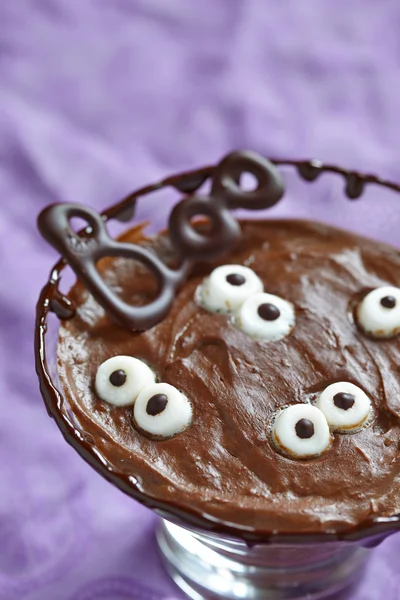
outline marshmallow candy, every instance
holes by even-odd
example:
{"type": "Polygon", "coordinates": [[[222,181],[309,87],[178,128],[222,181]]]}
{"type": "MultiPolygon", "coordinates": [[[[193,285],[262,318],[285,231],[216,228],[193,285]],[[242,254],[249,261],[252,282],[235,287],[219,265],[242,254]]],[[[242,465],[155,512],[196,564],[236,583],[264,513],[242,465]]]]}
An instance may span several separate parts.
{"type": "Polygon", "coordinates": [[[292,458],[298,459],[315,457],[320,455],[327,451],[331,445],[332,439],[327,421],[323,413],[316,407],[309,404],[296,404],[283,409],[277,416],[273,425],[272,435],[275,446],[284,454],[292,458]]]}
{"type": "Polygon", "coordinates": [[[206,309],[213,312],[231,313],[237,310],[249,296],[263,291],[263,283],[256,273],[249,268],[242,265],[222,265],[213,270],[200,287],[197,293],[201,305],[206,309]]]}
{"type": "Polygon", "coordinates": [[[107,403],[117,406],[123,406],[132,405],[143,388],[155,382],[156,377],[154,373],[147,364],[136,358],[130,356],[120,355],[111,358],[102,363],[98,368],[95,379],[95,389],[98,396],[107,403]]]}

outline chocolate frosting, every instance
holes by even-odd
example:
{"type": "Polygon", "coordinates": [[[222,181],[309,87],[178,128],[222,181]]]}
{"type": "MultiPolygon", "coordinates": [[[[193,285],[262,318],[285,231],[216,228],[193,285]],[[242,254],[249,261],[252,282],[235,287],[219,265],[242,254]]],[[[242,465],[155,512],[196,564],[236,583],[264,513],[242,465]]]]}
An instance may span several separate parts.
{"type": "MultiPolygon", "coordinates": [[[[244,539],[259,538],[278,531],[284,534],[320,533],[344,536],[362,525],[382,522],[400,512],[400,410],[399,389],[400,337],[378,341],[367,338],[353,321],[353,311],[360,298],[371,289],[384,284],[398,285],[400,278],[400,255],[394,248],[323,225],[299,221],[242,221],[242,240],[229,258],[197,266],[178,294],[165,320],[143,333],[132,333],[112,321],[79,282],[68,296],[77,313],[61,325],[58,352],[58,364],[62,392],[74,414],[83,441],[74,444],[91,463],[126,492],[185,521],[220,531],[242,532],[244,539]],[[280,407],[314,398],[317,393],[335,381],[349,381],[361,387],[372,400],[373,414],[369,424],[356,434],[335,434],[333,445],[323,456],[310,460],[293,460],[278,454],[270,440],[269,424],[280,407]],[[104,360],[120,353],[146,360],[160,379],[177,387],[194,403],[194,421],[186,431],[169,440],[153,441],[135,429],[132,423],[132,407],[112,407],[96,397],[93,384],[97,368],[104,360]],[[296,324],[289,336],[277,342],[257,342],[234,326],[229,316],[206,311],[195,302],[195,290],[212,268],[225,262],[250,266],[264,282],[265,290],[295,304],[296,324]]],[[[157,291],[152,278],[142,267],[123,258],[103,260],[99,267],[108,284],[122,291],[122,298],[139,304],[149,301],[157,291]]],[[[124,242],[143,243],[171,263],[175,256],[166,235],[145,241],[138,227],[124,236],[124,242]]]]}

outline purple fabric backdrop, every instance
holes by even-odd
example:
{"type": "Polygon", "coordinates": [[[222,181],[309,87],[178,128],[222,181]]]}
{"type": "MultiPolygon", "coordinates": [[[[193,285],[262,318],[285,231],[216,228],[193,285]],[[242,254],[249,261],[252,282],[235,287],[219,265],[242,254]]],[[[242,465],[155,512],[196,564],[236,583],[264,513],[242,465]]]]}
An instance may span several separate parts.
{"type": "MultiPolygon", "coordinates": [[[[400,121],[398,116],[400,81],[399,0],[311,0],[304,2],[205,0],[190,3],[184,0],[70,0],[21,0],[0,3],[0,254],[2,281],[0,288],[0,404],[0,599],[56,600],[176,600],[182,597],[161,569],[152,533],[153,515],[102,480],[67,446],[53,423],[47,417],[38,390],[33,364],[32,341],[34,308],[38,293],[55,256],[35,232],[35,216],[44,205],[56,201],[81,201],[101,209],[135,187],[175,171],[215,160],[233,148],[247,147],[274,156],[312,156],[370,170],[400,180],[400,121]]],[[[400,600],[400,536],[392,536],[376,552],[366,580],[354,600],[400,600]]],[[[400,222],[400,210],[382,218],[379,205],[375,210],[347,209],[365,231],[377,232],[395,242],[400,222]]]]}

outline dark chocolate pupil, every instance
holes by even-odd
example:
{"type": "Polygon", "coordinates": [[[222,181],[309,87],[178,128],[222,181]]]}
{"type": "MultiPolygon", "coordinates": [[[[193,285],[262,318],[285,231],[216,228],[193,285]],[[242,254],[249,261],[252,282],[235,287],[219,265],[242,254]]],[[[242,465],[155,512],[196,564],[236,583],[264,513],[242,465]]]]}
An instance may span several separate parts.
{"type": "Polygon", "coordinates": [[[344,410],[348,410],[354,405],[355,401],[355,397],[353,394],[344,392],[340,392],[335,395],[333,399],[334,401],[335,406],[339,408],[344,410]]]}
{"type": "Polygon", "coordinates": [[[232,273],[226,276],[226,278],[227,282],[234,286],[240,286],[244,284],[246,280],[244,276],[240,274],[236,273],[232,273]]]}
{"type": "Polygon", "coordinates": [[[168,398],[165,394],[156,394],[149,399],[147,403],[146,411],[150,416],[155,416],[162,412],[165,408],[168,402],[168,398]]]}
{"type": "Polygon", "coordinates": [[[121,387],[125,382],[127,377],[125,371],[121,369],[112,372],[109,378],[109,380],[112,385],[116,387],[121,387]]]}
{"type": "Polygon", "coordinates": [[[383,307],[390,309],[394,308],[396,305],[396,299],[392,296],[388,295],[388,296],[383,297],[380,302],[383,307]]]}
{"type": "Polygon", "coordinates": [[[299,420],[296,424],[295,429],[297,436],[302,439],[307,439],[311,438],[314,434],[315,433],[314,426],[313,422],[307,419],[303,419],[305,418],[299,420]]]}
{"type": "Polygon", "coordinates": [[[279,318],[280,314],[281,314],[278,308],[274,305],[270,303],[263,303],[265,304],[261,304],[258,308],[258,315],[264,320],[269,321],[273,321],[279,318]]]}

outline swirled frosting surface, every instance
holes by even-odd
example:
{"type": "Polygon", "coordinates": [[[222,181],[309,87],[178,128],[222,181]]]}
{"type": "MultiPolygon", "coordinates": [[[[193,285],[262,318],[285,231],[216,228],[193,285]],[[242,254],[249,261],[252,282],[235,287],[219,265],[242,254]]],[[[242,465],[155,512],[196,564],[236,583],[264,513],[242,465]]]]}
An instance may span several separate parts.
{"type": "MultiPolygon", "coordinates": [[[[99,453],[110,465],[136,480],[144,493],[159,502],[190,510],[211,520],[232,523],[258,532],[272,530],[300,532],[340,531],[378,515],[389,516],[400,512],[400,337],[377,341],[364,336],[353,320],[353,308],[366,292],[381,285],[400,286],[400,255],[396,249],[328,226],[305,221],[242,221],[242,240],[236,251],[219,263],[198,266],[178,294],[170,313],[162,322],[144,333],[132,333],[113,323],[79,282],[69,295],[78,308],[77,316],[61,325],[58,349],[58,364],[62,390],[81,428],[90,435],[99,453]],[[93,382],[100,363],[118,354],[134,356],[148,362],[160,380],[174,385],[192,401],[194,417],[189,429],[171,439],[155,442],[136,430],[132,422],[132,407],[114,407],[97,398],[93,382]],[[329,384],[346,380],[362,388],[372,401],[372,418],[366,427],[354,434],[335,434],[331,448],[319,458],[295,460],[278,453],[271,441],[270,422],[283,406],[310,401],[329,384]],[[252,268],[264,283],[265,290],[295,304],[296,324],[289,336],[274,342],[256,341],[235,326],[230,316],[209,312],[197,304],[194,293],[203,279],[217,264],[238,263],[252,268]]],[[[150,276],[132,260],[106,260],[99,266],[108,282],[129,301],[143,304],[156,293],[150,276]]],[[[125,234],[124,241],[143,241],[166,258],[172,255],[166,237],[161,235],[146,241],[138,227],[125,234]]]]}

